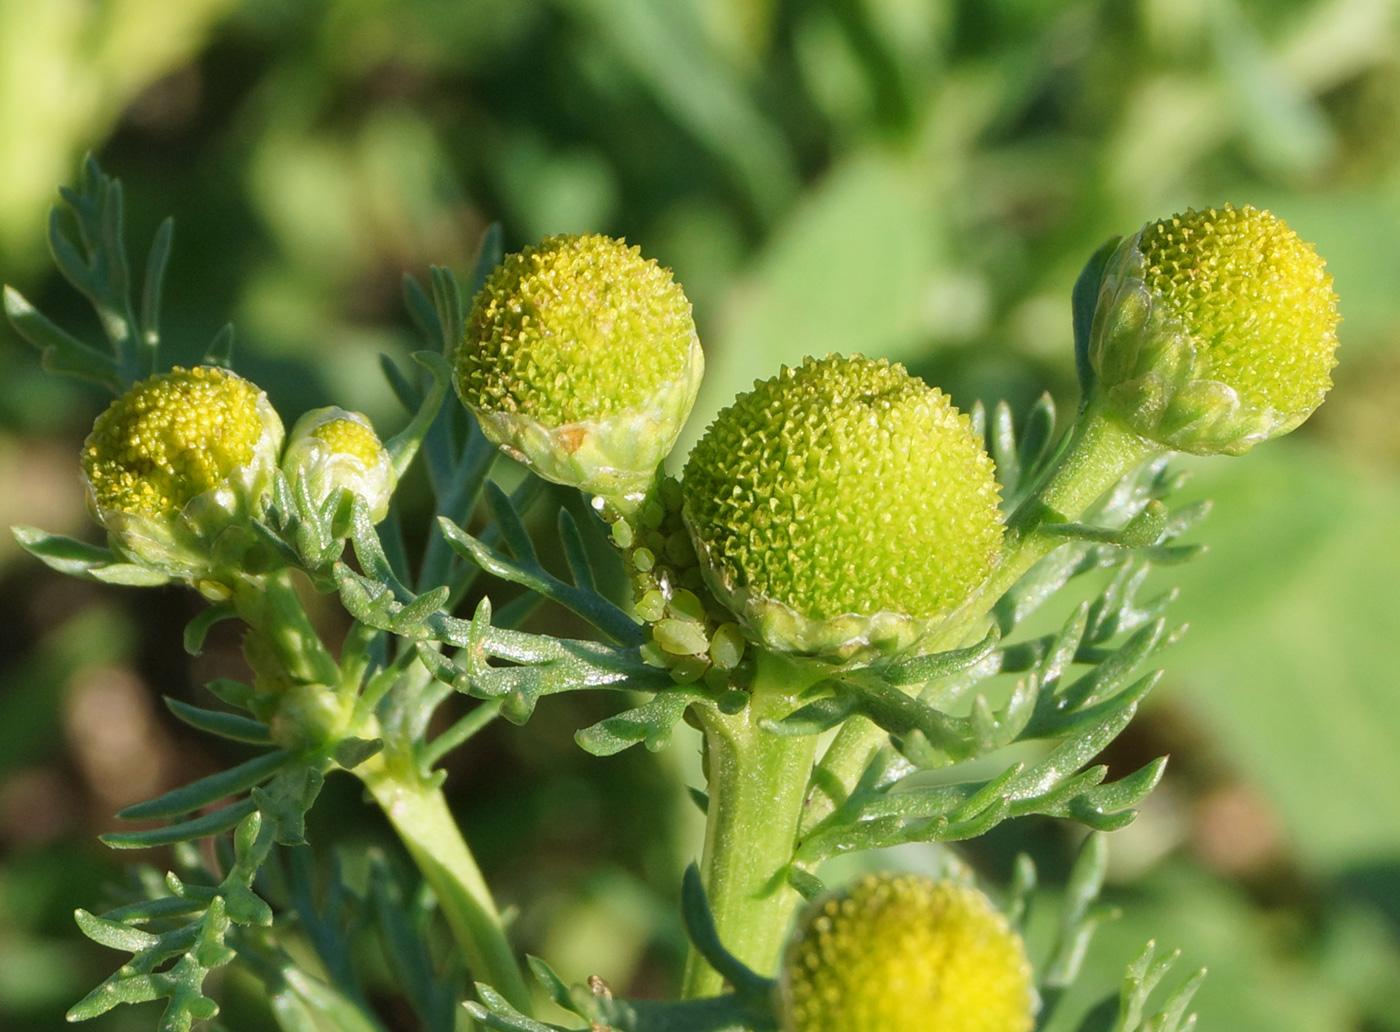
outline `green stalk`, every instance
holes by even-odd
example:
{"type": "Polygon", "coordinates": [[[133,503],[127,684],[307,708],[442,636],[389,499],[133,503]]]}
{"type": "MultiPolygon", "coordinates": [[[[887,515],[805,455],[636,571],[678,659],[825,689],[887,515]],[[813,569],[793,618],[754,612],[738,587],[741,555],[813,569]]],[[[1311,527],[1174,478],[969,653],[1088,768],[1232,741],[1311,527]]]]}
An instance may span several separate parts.
{"type": "MultiPolygon", "coordinates": [[[[1002,556],[986,582],[925,644],[926,651],[937,652],[965,645],[984,632],[986,617],[1001,596],[1037,562],[1065,543],[1063,538],[1039,531],[1043,524],[1076,521],[1085,510],[1138,464],[1163,450],[1161,446],[1138,435],[1093,402],[1081,414],[1059,458],[1047,472],[1041,486],[1028,497],[1009,518],[1002,556]]],[[[875,752],[888,739],[884,731],[865,718],[853,718],[845,723],[821,759],[822,785],[834,787],[814,790],[803,825],[805,834],[839,807],[843,795],[851,792],[875,752]]]]}
{"type": "MultiPolygon", "coordinates": [[[[1096,402],[1091,402],[1081,414],[1072,431],[1070,440],[1058,459],[1046,473],[1042,484],[1017,510],[1007,523],[1010,533],[1023,535],[1048,517],[1061,521],[1075,520],[1094,502],[1136,466],[1150,457],[1166,450],[1161,445],[1137,434],[1096,402]]],[[[1017,576],[1031,564],[1026,561],[1017,576]]]]}
{"type": "MultiPolygon", "coordinates": [[[[815,752],[816,736],[780,737],[762,729],[761,721],[782,719],[796,708],[798,696],[825,675],[824,669],[759,650],[749,706],[730,716],[710,707],[700,712],[707,745],[709,799],[702,869],[706,891],[721,941],[729,951],[761,976],[775,973],[791,916],[802,899],[785,877],[791,862],[815,752]]],[[[723,989],[723,978],[692,949],[687,966],[683,993],[687,1000],[718,995],[723,989]]]]}
{"type": "Polygon", "coordinates": [[[257,577],[240,577],[235,581],[233,599],[235,609],[250,629],[245,639],[244,652],[259,679],[269,683],[260,686],[319,683],[334,687],[339,681],[339,668],[312,625],[296,592],[289,569],[282,569],[257,577]]]}
{"type": "MultiPolygon", "coordinates": [[[[435,894],[475,979],[490,984],[522,1012],[530,1013],[531,997],[505,934],[503,922],[480,870],[439,788],[422,781],[417,765],[390,744],[384,751],[354,769],[387,817],[435,894]]],[[[287,570],[281,570],[256,579],[239,580],[232,601],[249,628],[244,650],[264,688],[304,683],[341,684],[341,672],[309,621],[287,570]]],[[[346,734],[370,733],[369,728],[349,727],[346,734]]]]}
{"type": "Polygon", "coordinates": [[[531,999],[513,951],[505,935],[504,924],[480,870],[439,788],[421,782],[411,764],[391,765],[380,756],[369,761],[355,771],[372,794],[433,889],[454,936],[465,957],[473,979],[490,985],[526,1015],[532,1011],[531,999]]]}

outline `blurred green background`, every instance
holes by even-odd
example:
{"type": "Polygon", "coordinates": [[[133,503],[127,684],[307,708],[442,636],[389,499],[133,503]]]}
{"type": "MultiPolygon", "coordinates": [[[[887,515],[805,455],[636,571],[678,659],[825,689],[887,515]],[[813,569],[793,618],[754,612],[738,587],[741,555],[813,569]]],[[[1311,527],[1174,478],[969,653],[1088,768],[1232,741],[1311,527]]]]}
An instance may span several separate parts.
{"type": "MultiPolygon", "coordinates": [[[[1126,909],[1093,948],[1083,1001],[1112,988],[1126,960],[1150,935],[1212,972],[1198,999],[1202,1029],[1256,1032],[1400,1031],[1400,257],[1400,14],[1389,0],[0,0],[0,276],[70,328],[94,331],[92,317],[51,271],[42,239],[47,210],[88,149],[127,184],[129,241],[140,255],[165,213],[178,219],[165,319],[169,361],[192,363],[226,320],[237,326],[237,367],[266,387],[285,418],[330,401],[366,411],[386,430],[403,420],[376,367],[416,347],[400,304],[400,277],[438,263],[466,272],[486,225],[500,220],[511,250],[550,232],[601,231],[625,237],[674,270],[694,301],[709,371],[688,441],[734,392],[807,354],[856,351],[898,359],[964,404],[1006,397],[1020,414],[1043,389],[1074,407],[1068,291],[1085,257],[1107,237],[1189,206],[1251,203],[1278,212],[1329,260],[1345,317],[1336,389],[1317,417],[1291,437],[1238,460],[1192,461],[1190,495],[1219,503],[1199,535],[1212,551],[1181,573],[1177,617],[1193,624],[1153,702],[1109,757],[1124,769],[1167,751],[1174,763],[1136,825],[1115,835],[1113,900],[1126,909]]],[[[236,636],[217,637],[201,658],[183,656],[179,629],[199,605],[181,592],[103,589],[51,575],[4,537],[0,558],[0,1028],[48,1030],[118,959],[77,937],[72,907],[98,908],[121,863],[94,841],[118,808],[232,759],[167,720],[159,694],[196,699],[200,682],[239,670],[236,636]]],[[[576,981],[595,971],[635,994],[668,992],[683,945],[673,908],[678,872],[698,843],[681,784],[697,778],[691,741],[662,754],[589,759],[568,738],[607,703],[550,701],[526,729],[495,729],[453,764],[449,787],[504,901],[519,905],[518,939],[576,981]]],[[[75,454],[103,398],[40,373],[36,357],[4,326],[0,334],[0,521],[89,536],[75,454]]],[[[1021,821],[968,852],[995,879],[1026,848],[1056,885],[1075,842],[1057,825],[1021,821]]],[[[319,809],[327,836],[382,838],[349,785],[332,783],[319,809]]],[[[253,994],[232,977],[222,991],[229,1028],[269,1028],[253,994]]],[[[152,1029],[153,1011],[110,1014],[93,1029],[152,1029]]],[[[416,1027],[387,990],[379,1003],[393,1028],[416,1027]]]]}

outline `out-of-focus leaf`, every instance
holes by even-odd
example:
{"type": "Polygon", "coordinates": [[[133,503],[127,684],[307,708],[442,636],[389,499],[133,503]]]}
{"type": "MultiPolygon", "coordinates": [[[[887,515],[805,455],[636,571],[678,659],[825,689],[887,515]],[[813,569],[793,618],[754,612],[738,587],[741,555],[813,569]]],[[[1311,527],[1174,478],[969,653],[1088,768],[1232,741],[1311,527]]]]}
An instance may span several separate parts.
{"type": "Polygon", "coordinates": [[[683,3],[657,4],[642,0],[568,0],[562,6],[573,11],[604,38],[613,54],[654,94],[657,101],[686,129],[730,166],[760,212],[770,215],[785,201],[796,185],[794,171],[780,135],[754,104],[740,77],[733,74],[714,50],[706,45],[692,5],[683,3]]]}
{"type": "Polygon", "coordinates": [[[1045,1032],[1071,1032],[1087,1009],[1104,996],[1118,993],[1126,964],[1140,953],[1144,940],[1154,939],[1161,955],[1180,947],[1182,955],[1158,989],[1150,1013],[1164,1004],[1168,995],[1195,970],[1204,966],[1210,972],[1190,1005],[1203,1019],[1222,1029],[1279,1032],[1342,1032],[1356,1027],[1352,1002],[1306,969],[1304,956],[1293,953],[1280,937],[1278,926],[1234,889],[1184,862],[1173,862],[1135,884],[1130,897],[1110,889],[1108,898],[1126,903],[1119,919],[1099,926],[1077,983],[1068,990],[1045,1032]]]}
{"type": "Polygon", "coordinates": [[[28,264],[39,257],[44,214],[54,198],[54,186],[70,177],[75,159],[86,148],[95,145],[136,94],[195,55],[216,21],[234,5],[232,0],[193,0],[176,4],[121,4],[103,8],[49,4],[35,6],[9,1],[0,4],[0,65],[7,84],[25,83],[29,87],[0,89],[0,255],[9,265],[28,264]]]}
{"type": "Polygon", "coordinates": [[[942,256],[944,232],[935,213],[924,166],[876,151],[849,156],[806,196],[773,235],[752,274],[731,296],[718,346],[708,367],[689,433],[695,434],[737,393],[750,388],[755,375],[773,376],[781,364],[798,365],[804,356],[856,352],[898,360],[911,357],[924,339],[928,290],[942,256]]]}
{"type": "Polygon", "coordinates": [[[117,660],[130,647],[132,634],[127,624],[114,613],[99,609],[77,615],[43,640],[24,662],[12,668],[0,682],[0,775],[35,758],[59,736],[65,686],[79,671],[117,660]],[[82,642],[82,648],[73,648],[73,642],[82,642]]]}
{"type": "Polygon", "coordinates": [[[1214,23],[1210,36],[1239,111],[1239,121],[1252,154],[1268,169],[1295,176],[1314,172],[1333,155],[1336,140],[1320,106],[1303,84],[1270,52],[1251,23],[1245,18],[1234,0],[1215,0],[1208,9],[1214,23]]]}
{"type": "Polygon", "coordinates": [[[1400,706],[1394,659],[1400,570],[1400,484],[1372,470],[1350,468],[1310,448],[1281,441],[1235,462],[1201,463],[1190,492],[1217,499],[1209,525],[1211,553],[1194,565],[1172,570],[1182,587],[1179,611],[1194,627],[1173,653],[1168,672],[1182,694],[1203,717],[1234,766],[1264,790],[1304,863],[1317,871],[1331,871],[1360,858],[1394,854],[1400,846],[1400,706]]]}

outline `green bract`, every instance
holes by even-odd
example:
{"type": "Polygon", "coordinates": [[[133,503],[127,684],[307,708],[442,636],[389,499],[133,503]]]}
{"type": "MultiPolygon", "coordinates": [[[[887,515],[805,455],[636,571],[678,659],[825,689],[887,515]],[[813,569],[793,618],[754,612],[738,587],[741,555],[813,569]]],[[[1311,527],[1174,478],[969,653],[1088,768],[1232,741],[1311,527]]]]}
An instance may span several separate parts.
{"type": "Polygon", "coordinates": [[[135,384],[99,417],[84,445],[82,462],[90,507],[116,547],[142,563],[171,576],[194,579],[216,564],[234,559],[251,536],[245,521],[260,512],[275,471],[284,426],[259,387],[220,367],[202,366],[188,370],[178,367],[135,384]]]}
{"type": "Polygon", "coordinates": [[[334,491],[345,488],[365,501],[372,521],[377,523],[386,516],[397,479],[391,458],[367,418],[360,414],[332,406],[307,412],[293,426],[281,465],[289,480],[305,484],[313,504],[320,504],[334,491]]]}
{"type": "Polygon", "coordinates": [[[870,875],[849,891],[815,906],[788,950],[781,975],[782,1032],[1030,1032],[1037,1002],[1023,942],[984,894],[965,885],[918,876],[870,875]]]}
{"type": "Polygon", "coordinates": [[[1001,543],[1003,528],[992,464],[966,417],[940,392],[887,361],[827,356],[759,383],[716,418],[690,456],[684,475],[684,510],[708,584],[758,640],[779,651],[857,662],[905,649],[968,597],[987,575],[1001,543]]]}
{"type": "Polygon", "coordinates": [[[1202,454],[1241,454],[1258,443],[1294,429],[1316,409],[1330,387],[1339,318],[1331,279],[1316,251],[1269,211],[1229,207],[1190,212],[1151,224],[1121,244],[1107,265],[1088,349],[1104,402],[1136,432],[1171,448],[1202,454]]]}
{"type": "Polygon", "coordinates": [[[669,271],[642,257],[638,249],[602,235],[554,236],[505,259],[475,299],[456,360],[456,386],[461,399],[478,417],[487,437],[542,476],[617,501],[638,497],[650,486],[662,458],[671,450],[693,403],[704,365],[688,299],[669,271]]]}

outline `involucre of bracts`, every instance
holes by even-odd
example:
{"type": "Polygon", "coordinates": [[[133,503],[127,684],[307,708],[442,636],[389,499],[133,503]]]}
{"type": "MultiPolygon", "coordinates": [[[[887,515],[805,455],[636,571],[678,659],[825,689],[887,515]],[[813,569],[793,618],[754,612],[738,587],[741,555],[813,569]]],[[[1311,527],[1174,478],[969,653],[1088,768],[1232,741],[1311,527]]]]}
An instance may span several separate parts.
{"type": "Polygon", "coordinates": [[[1241,454],[1256,444],[1296,428],[1319,406],[1331,385],[1339,319],[1332,279],[1314,248],[1266,210],[1226,207],[1192,211],[1150,224],[1120,245],[1106,269],[1088,351],[1105,404],[1136,432],[1167,447],[1202,454],[1241,454]]]}
{"type": "Polygon", "coordinates": [[[119,549],[139,562],[172,576],[193,577],[221,557],[230,559],[228,533],[252,515],[260,514],[264,495],[270,488],[283,438],[283,425],[259,387],[221,367],[202,366],[188,369],[178,367],[135,384],[98,417],[82,451],[82,464],[91,509],[119,549]]]}
{"type": "Polygon", "coordinates": [[[784,1032],[1030,1032],[1038,1002],[1022,940],[984,894],[966,885],[918,875],[870,875],[848,891],[815,904],[786,953],[780,980],[780,1009],[784,1032]]]}
{"type": "Polygon", "coordinates": [[[456,389],[492,441],[547,479],[574,486],[624,505],[650,488],[659,464],[673,446],[693,403],[703,370],[703,359],[688,299],[667,269],[641,257],[639,249],[602,235],[555,236],[507,257],[475,298],[456,359],[456,389]]]}
{"type": "Polygon", "coordinates": [[[293,483],[303,482],[313,503],[318,505],[332,492],[344,488],[364,500],[372,522],[377,523],[386,516],[397,478],[390,455],[365,416],[333,406],[307,412],[293,426],[282,463],[283,470],[293,483]]]}
{"type": "Polygon", "coordinates": [[[969,421],[941,392],[886,361],[828,355],[760,383],[719,414],[691,454],[684,473],[684,512],[708,585],[756,639],[778,651],[844,662],[861,662],[907,649],[965,600],[986,577],[998,553],[1004,530],[993,467],[969,421]]]}

